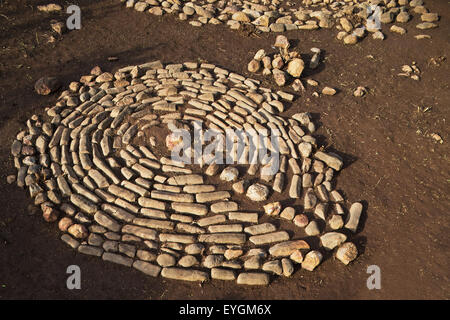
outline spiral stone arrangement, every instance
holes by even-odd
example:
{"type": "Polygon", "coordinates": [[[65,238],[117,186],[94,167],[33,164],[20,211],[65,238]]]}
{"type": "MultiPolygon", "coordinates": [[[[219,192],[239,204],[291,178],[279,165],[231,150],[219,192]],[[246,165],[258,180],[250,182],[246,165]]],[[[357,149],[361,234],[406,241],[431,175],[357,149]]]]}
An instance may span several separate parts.
{"type": "MultiPolygon", "coordinates": [[[[347,213],[343,205],[343,197],[335,188],[334,175],[345,165],[339,156],[320,149],[314,136],[315,126],[308,112],[297,113],[288,118],[280,115],[294,98],[291,94],[262,87],[259,82],[207,63],[191,62],[163,65],[159,60],[139,65],[121,68],[113,74],[96,67],[78,82],[73,82],[44,117],[34,116],[26,122],[27,129],[18,134],[11,148],[17,170],[17,186],[27,188],[36,206],[40,206],[45,220],[57,224],[62,233],[61,239],[69,246],[81,253],[100,257],[104,260],[135,268],[148,275],[188,281],[205,281],[209,279],[236,280],[238,284],[268,285],[271,275],[291,276],[298,266],[311,272],[320,264],[325,253],[334,250],[337,259],[347,264],[357,257],[357,248],[348,239],[357,229],[363,205],[355,202],[347,213]],[[243,139],[243,150],[240,154],[234,146],[225,150],[232,162],[209,161],[204,154],[197,163],[192,164],[173,158],[173,151],[182,145],[177,131],[192,133],[200,128],[220,133],[245,131],[258,133],[243,139]],[[258,149],[271,150],[276,157],[262,157],[259,161],[237,162],[249,156],[253,139],[258,149]],[[242,210],[238,197],[252,204],[253,211],[242,210]],[[283,230],[279,222],[292,224],[295,232],[283,230]],[[287,200],[270,201],[273,196],[287,200]],[[316,236],[321,241],[311,241],[316,236]]],[[[213,153],[219,154],[225,147],[218,142],[213,153]]],[[[207,145],[206,138],[200,137],[193,142],[207,145]]]]}
{"type": "MultiPolygon", "coordinates": [[[[176,14],[180,20],[188,20],[191,25],[198,27],[208,24],[226,24],[232,29],[236,30],[245,26],[252,26],[257,32],[280,32],[296,30],[338,29],[337,38],[347,44],[354,44],[366,37],[367,32],[372,33],[372,38],[383,40],[384,36],[381,30],[382,23],[387,25],[395,23],[402,25],[410,21],[414,14],[420,15],[421,22],[416,25],[417,29],[424,30],[438,27],[439,17],[437,13],[430,13],[422,0],[347,0],[343,1],[327,0],[282,1],[278,0],[237,0],[233,1],[219,0],[193,0],[189,1],[177,0],[120,0],[125,3],[127,8],[133,8],[138,11],[160,16],[164,14],[176,14]]],[[[389,31],[405,35],[406,31],[402,26],[392,25],[389,31]]]]}

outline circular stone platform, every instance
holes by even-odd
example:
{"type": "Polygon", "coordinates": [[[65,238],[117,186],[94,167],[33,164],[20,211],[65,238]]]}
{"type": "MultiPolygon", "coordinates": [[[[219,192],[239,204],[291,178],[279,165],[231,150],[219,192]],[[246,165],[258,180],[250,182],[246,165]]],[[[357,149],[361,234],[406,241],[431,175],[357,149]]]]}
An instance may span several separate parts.
{"type": "MultiPolygon", "coordinates": [[[[286,102],[295,99],[292,94],[261,87],[259,81],[247,78],[211,64],[191,62],[164,66],[159,60],[137,66],[124,67],[114,73],[103,72],[97,67],[61,94],[55,106],[48,108],[45,119],[35,115],[26,122],[27,129],[18,134],[11,149],[17,171],[17,186],[27,188],[36,205],[40,206],[45,220],[56,223],[62,232],[61,239],[78,252],[100,257],[104,260],[135,268],[149,275],[191,281],[205,281],[209,279],[236,280],[238,284],[268,285],[271,274],[290,276],[299,267],[311,271],[320,264],[324,253],[337,250],[336,257],[346,264],[356,258],[358,249],[347,239],[356,231],[363,206],[356,201],[347,212],[343,207],[343,198],[335,188],[334,175],[344,166],[340,156],[320,150],[314,136],[315,126],[308,112],[297,113],[288,118],[282,116],[286,102]],[[213,154],[228,155],[232,164],[206,163],[212,159],[204,152],[198,164],[187,164],[172,157],[169,149],[178,149],[180,140],[175,134],[180,128],[194,136],[194,131],[206,133],[208,128],[219,134],[243,131],[257,133],[256,140],[251,135],[243,139],[243,152],[233,146],[221,154],[226,145],[213,147],[213,154]],[[249,165],[241,161],[252,154],[251,141],[259,141],[258,150],[268,149],[274,152],[275,157],[264,157],[249,165]],[[241,209],[244,202],[250,205],[251,211],[241,209]],[[282,229],[285,223],[292,224],[288,231],[282,229]],[[278,158],[279,166],[271,166],[278,158]]],[[[205,147],[211,146],[204,135],[191,141],[205,147]]]]}

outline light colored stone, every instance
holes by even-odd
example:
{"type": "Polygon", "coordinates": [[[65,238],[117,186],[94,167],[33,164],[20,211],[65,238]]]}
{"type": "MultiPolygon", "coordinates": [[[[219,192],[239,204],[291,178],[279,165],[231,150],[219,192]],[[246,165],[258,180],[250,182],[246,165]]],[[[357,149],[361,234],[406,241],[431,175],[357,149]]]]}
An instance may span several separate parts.
{"type": "Polygon", "coordinates": [[[295,58],[288,63],[287,72],[292,76],[298,78],[300,77],[304,69],[304,62],[303,60],[299,58],[295,58]]]}
{"type": "Polygon", "coordinates": [[[310,271],[313,271],[321,262],[323,258],[323,255],[318,251],[314,250],[307,253],[302,263],[301,264],[303,269],[310,271]]]}
{"type": "Polygon", "coordinates": [[[269,194],[269,190],[267,186],[258,183],[251,185],[247,190],[247,194],[246,192],[247,197],[251,199],[253,201],[263,201],[267,199],[269,194]]]}
{"type": "Polygon", "coordinates": [[[239,284],[248,285],[268,285],[270,280],[268,274],[264,273],[240,273],[237,279],[237,283],[239,284]]]}
{"type": "Polygon", "coordinates": [[[337,249],[336,254],[336,258],[338,259],[342,262],[347,265],[348,264],[356,258],[358,254],[358,251],[355,245],[351,242],[348,242],[344,243],[337,249]]]}

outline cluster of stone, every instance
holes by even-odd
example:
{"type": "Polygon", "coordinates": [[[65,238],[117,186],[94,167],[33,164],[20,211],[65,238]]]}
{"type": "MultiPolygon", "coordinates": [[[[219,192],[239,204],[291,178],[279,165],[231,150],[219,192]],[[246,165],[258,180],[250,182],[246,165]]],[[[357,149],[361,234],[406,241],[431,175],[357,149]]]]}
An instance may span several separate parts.
{"type": "MultiPolygon", "coordinates": [[[[259,81],[244,77],[211,64],[191,62],[163,65],[159,60],[135,66],[124,67],[114,73],[104,72],[97,66],[63,92],[54,106],[46,109],[46,115],[31,117],[26,123],[26,129],[18,133],[10,148],[17,171],[16,184],[27,189],[36,206],[40,206],[45,221],[57,224],[62,233],[61,239],[71,247],[81,253],[100,257],[104,260],[135,268],[149,275],[189,281],[205,281],[209,279],[234,280],[239,284],[267,285],[272,274],[291,276],[297,265],[312,272],[321,262],[325,250],[336,250],[336,258],[347,264],[356,258],[358,251],[347,235],[357,231],[362,205],[356,201],[346,213],[341,193],[334,188],[333,176],[343,167],[343,161],[338,155],[321,151],[313,134],[316,128],[308,112],[298,113],[287,119],[279,114],[284,111],[283,100],[293,101],[293,95],[281,91],[275,92],[260,85],[259,81]],[[147,128],[194,129],[199,123],[218,132],[230,129],[254,129],[265,137],[263,141],[270,150],[270,134],[276,135],[280,149],[280,165],[276,173],[266,169],[269,163],[251,164],[244,175],[234,166],[214,163],[199,167],[158,155],[160,151],[142,142],[147,128]],[[270,222],[260,223],[261,215],[291,221],[309,237],[320,236],[320,247],[314,248],[308,239],[295,239],[288,233],[270,222]],[[303,204],[302,212],[269,200],[271,194],[286,192],[288,197],[303,204]],[[232,200],[233,193],[242,193],[257,204],[254,212],[242,211],[238,202],[232,200]],[[206,176],[218,176],[229,189],[206,183],[206,176]],[[248,176],[259,176],[256,182],[248,176]]],[[[166,138],[166,143],[169,149],[174,139],[166,138]]]]}
{"type": "MultiPolygon", "coordinates": [[[[267,52],[263,49],[258,50],[251,61],[248,64],[247,68],[249,72],[255,73],[262,70],[262,74],[266,76],[272,75],[276,84],[281,87],[291,84],[293,91],[305,91],[305,88],[300,78],[305,68],[305,63],[298,51],[289,51],[290,43],[288,39],[283,35],[278,35],[273,46],[274,48],[278,48],[279,53],[271,55],[266,53],[267,52]]],[[[313,54],[308,66],[311,70],[315,69],[319,66],[321,50],[318,48],[310,48],[313,54]]],[[[332,95],[336,94],[336,90],[329,87],[324,87],[321,94],[332,95]]],[[[318,82],[312,79],[307,79],[307,83],[312,86],[318,86],[318,82]]],[[[313,95],[318,96],[318,92],[314,92],[313,95]]]]}
{"type": "MultiPolygon", "coordinates": [[[[436,21],[440,18],[436,13],[429,13],[422,0],[368,0],[364,1],[350,0],[341,1],[333,0],[305,0],[296,2],[275,0],[238,0],[234,1],[218,0],[193,0],[189,1],[177,0],[121,0],[129,8],[133,8],[140,12],[147,12],[155,15],[176,14],[180,20],[188,20],[191,25],[199,27],[206,24],[226,24],[232,29],[238,29],[247,24],[253,25],[255,29],[261,32],[281,32],[293,30],[310,30],[335,28],[338,32],[338,38],[346,44],[354,44],[366,36],[366,31],[372,33],[374,39],[385,39],[381,30],[381,24],[399,23],[403,24],[411,20],[411,14],[420,14],[422,22],[417,25],[417,29],[428,29],[437,27],[436,21]]],[[[404,28],[395,25],[390,28],[392,32],[407,32],[404,28]]]]}
{"type": "MultiPolygon", "coordinates": [[[[60,36],[67,31],[67,29],[65,21],[60,21],[54,19],[50,20],[50,22],[51,30],[60,36]]],[[[63,8],[61,5],[53,3],[49,3],[51,4],[42,5],[38,5],[37,7],[38,11],[46,13],[62,12],[63,8]]],[[[56,40],[53,36],[49,36],[48,42],[53,42],[56,40]]]]}

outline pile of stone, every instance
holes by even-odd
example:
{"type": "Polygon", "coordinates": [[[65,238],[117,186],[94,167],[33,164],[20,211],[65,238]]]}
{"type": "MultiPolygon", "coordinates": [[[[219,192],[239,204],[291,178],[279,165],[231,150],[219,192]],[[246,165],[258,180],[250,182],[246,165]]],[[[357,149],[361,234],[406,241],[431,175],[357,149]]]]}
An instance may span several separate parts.
{"type": "MultiPolygon", "coordinates": [[[[338,32],[338,38],[346,44],[354,44],[365,37],[367,32],[372,33],[374,39],[385,39],[381,29],[382,24],[398,23],[403,25],[411,20],[411,15],[420,15],[422,22],[417,25],[417,29],[428,29],[437,27],[439,16],[435,13],[430,13],[421,0],[377,0],[355,1],[317,0],[306,0],[296,3],[290,1],[268,0],[237,0],[233,1],[219,0],[193,0],[189,1],[177,0],[120,0],[125,3],[127,8],[133,8],[140,12],[147,12],[155,15],[176,14],[180,20],[188,20],[191,25],[199,27],[208,24],[226,24],[232,29],[238,29],[247,24],[251,24],[257,30],[261,32],[281,32],[293,30],[310,30],[335,28],[338,32]],[[281,5],[286,4],[287,10],[281,5]]],[[[399,26],[394,26],[390,31],[403,33],[407,31],[399,26]]]]}
{"type": "MultiPolygon", "coordinates": [[[[268,285],[271,275],[291,276],[297,268],[312,271],[322,262],[324,252],[334,250],[337,259],[348,265],[359,253],[348,235],[356,232],[363,207],[359,202],[353,203],[347,213],[341,193],[335,189],[334,174],[343,168],[343,161],[338,155],[320,150],[314,136],[315,126],[308,112],[297,113],[288,119],[280,115],[284,110],[283,100],[293,101],[292,95],[262,87],[259,82],[211,64],[191,62],[163,65],[159,60],[135,66],[124,67],[114,73],[104,72],[97,66],[63,92],[53,107],[47,108],[45,117],[34,115],[26,122],[26,129],[18,133],[10,148],[18,176],[9,176],[7,181],[27,190],[46,221],[57,224],[63,241],[78,252],[100,257],[104,260],[135,268],[149,275],[189,281],[205,281],[209,279],[234,280],[239,284],[268,285]],[[232,164],[225,165],[215,162],[200,167],[162,156],[153,144],[142,144],[147,129],[161,130],[166,127],[174,132],[177,127],[192,130],[199,125],[222,132],[232,129],[252,129],[264,136],[262,144],[270,144],[270,138],[278,140],[280,165],[277,171],[268,170],[269,162],[249,164],[245,175],[232,164]],[[259,223],[262,215],[292,222],[305,237],[295,238],[271,222],[259,223]],[[271,200],[271,196],[280,192],[303,206],[302,211],[271,200]],[[252,212],[241,211],[239,202],[232,200],[235,193],[242,193],[255,204],[252,212]],[[207,175],[219,177],[223,186],[205,183],[207,175]],[[319,237],[320,246],[306,237],[319,237]]],[[[166,138],[167,146],[174,144],[176,139],[166,138]]],[[[243,154],[250,144],[247,140],[243,154]]]]}
{"type": "Polygon", "coordinates": [[[417,66],[415,62],[414,62],[410,65],[403,65],[401,68],[402,72],[397,74],[399,75],[397,76],[407,77],[417,81],[421,80],[420,79],[419,74],[420,76],[420,70],[417,66]]]}

